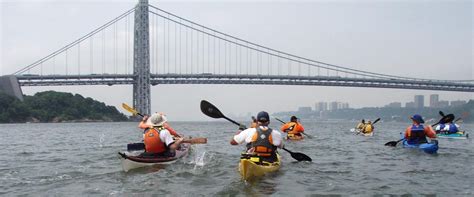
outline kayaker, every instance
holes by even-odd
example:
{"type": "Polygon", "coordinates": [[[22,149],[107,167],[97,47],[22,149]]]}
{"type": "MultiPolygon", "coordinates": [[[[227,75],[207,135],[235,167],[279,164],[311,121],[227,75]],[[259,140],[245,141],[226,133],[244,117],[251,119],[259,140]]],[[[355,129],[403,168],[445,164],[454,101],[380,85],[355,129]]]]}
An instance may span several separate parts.
{"type": "Polygon", "coordinates": [[[173,137],[170,133],[164,126],[167,121],[166,116],[159,113],[155,113],[149,118],[151,126],[145,129],[144,137],[145,151],[145,155],[150,156],[174,156],[175,151],[180,145],[183,140],[183,138],[178,137],[174,140],[173,137]]]}
{"type": "Polygon", "coordinates": [[[362,130],[362,133],[367,134],[369,134],[373,132],[374,128],[374,127],[371,121],[369,120],[368,119],[367,124],[365,124],[362,130]]]}
{"type": "Polygon", "coordinates": [[[264,111],[260,111],[257,116],[257,128],[250,128],[243,130],[244,128],[241,126],[230,142],[231,145],[237,145],[241,144],[245,142],[247,145],[247,153],[252,155],[259,156],[263,161],[272,162],[276,161],[277,159],[276,151],[277,147],[283,148],[283,146],[281,133],[268,127],[270,120],[268,113],[264,111]]]}
{"type": "Polygon", "coordinates": [[[455,118],[455,116],[453,114],[449,114],[445,116],[444,116],[441,122],[443,124],[439,124],[435,129],[437,133],[448,134],[453,134],[458,132],[459,130],[459,126],[452,122],[455,118]]]}
{"type": "Polygon", "coordinates": [[[287,136],[289,138],[297,137],[302,138],[302,134],[304,131],[304,127],[299,122],[297,117],[295,116],[291,116],[290,121],[290,122],[283,124],[280,130],[286,133],[288,133],[287,136]]]}
{"type": "MultiPolygon", "coordinates": [[[[149,120],[149,116],[145,115],[142,119],[138,126],[139,128],[144,129],[144,133],[147,128],[152,128],[152,125],[150,121],[149,120]]],[[[182,137],[182,135],[178,134],[166,121],[163,126],[166,129],[170,132],[170,134],[174,136],[175,137],[182,137]]],[[[164,115],[164,113],[160,113],[158,114],[164,115]]]]}
{"type": "Polygon", "coordinates": [[[360,132],[364,129],[365,125],[365,121],[363,118],[360,123],[356,126],[356,130],[360,132]]]}
{"type": "Polygon", "coordinates": [[[252,121],[250,125],[250,128],[256,128],[257,126],[257,119],[253,116],[251,117],[252,121]]]}
{"type": "Polygon", "coordinates": [[[410,126],[406,129],[405,134],[405,139],[407,139],[407,143],[411,145],[415,145],[423,143],[427,143],[427,141],[426,137],[435,138],[436,138],[436,134],[430,126],[426,126],[426,127],[423,125],[424,121],[422,117],[420,115],[416,114],[409,118],[411,118],[413,122],[412,126],[410,126]]]}

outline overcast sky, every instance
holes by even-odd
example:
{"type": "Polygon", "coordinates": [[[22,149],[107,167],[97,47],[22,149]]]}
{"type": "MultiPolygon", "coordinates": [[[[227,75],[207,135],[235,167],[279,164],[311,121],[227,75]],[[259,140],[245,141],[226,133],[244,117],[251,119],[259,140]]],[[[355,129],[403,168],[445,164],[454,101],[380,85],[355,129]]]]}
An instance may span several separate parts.
{"type": "MultiPolygon", "coordinates": [[[[315,60],[367,71],[402,76],[438,79],[474,79],[473,56],[473,1],[256,1],[150,1],[151,4],[180,16],[231,35],[282,51],[315,60]]],[[[224,113],[241,115],[250,112],[254,114],[261,110],[272,112],[295,110],[300,106],[313,106],[316,101],[333,101],[348,102],[351,107],[382,106],[390,102],[398,101],[405,102],[412,101],[415,94],[425,95],[425,104],[430,94],[439,94],[441,100],[472,99],[474,94],[467,93],[371,88],[281,86],[220,85],[160,85],[152,87],[152,111],[162,111],[168,114],[170,120],[210,120],[199,111],[199,100],[206,99],[217,105],[224,113]]],[[[1,56],[0,75],[10,74],[62,47],[116,17],[135,5],[137,1],[92,1],[70,0],[53,1],[33,0],[1,0],[1,56]]],[[[132,86],[70,86],[68,87],[22,87],[24,94],[31,95],[39,91],[51,90],[78,93],[120,108],[121,102],[132,103],[132,86]]]]}

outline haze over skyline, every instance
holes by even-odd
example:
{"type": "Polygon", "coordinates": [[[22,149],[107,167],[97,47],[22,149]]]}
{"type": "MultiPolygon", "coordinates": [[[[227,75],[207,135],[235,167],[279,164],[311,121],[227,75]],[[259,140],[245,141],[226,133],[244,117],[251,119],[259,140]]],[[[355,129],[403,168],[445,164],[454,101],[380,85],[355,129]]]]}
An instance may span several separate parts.
{"type": "MultiPolygon", "coordinates": [[[[462,80],[474,80],[473,55],[473,1],[441,1],[437,2],[415,1],[325,1],[236,2],[230,1],[219,2],[197,1],[150,1],[149,3],[179,16],[237,37],[279,50],[311,59],[351,68],[392,75],[435,79],[462,80]]],[[[256,113],[262,110],[272,112],[296,110],[300,106],[313,106],[316,101],[334,101],[349,102],[351,107],[380,106],[396,101],[404,103],[412,101],[415,94],[439,94],[443,100],[467,100],[473,98],[473,93],[446,92],[417,90],[309,86],[198,85],[159,85],[151,87],[152,101],[152,111],[161,111],[166,113],[170,120],[211,120],[199,111],[199,101],[205,99],[215,104],[226,114],[244,114],[248,112],[256,113]]],[[[112,19],[135,5],[136,1],[1,1],[1,58],[0,75],[10,74],[62,47],[112,19]]],[[[132,104],[132,86],[118,86],[109,86],[22,87],[24,94],[31,95],[39,91],[51,90],[76,93],[113,105],[128,115],[120,106],[122,102],[132,104]]]]}

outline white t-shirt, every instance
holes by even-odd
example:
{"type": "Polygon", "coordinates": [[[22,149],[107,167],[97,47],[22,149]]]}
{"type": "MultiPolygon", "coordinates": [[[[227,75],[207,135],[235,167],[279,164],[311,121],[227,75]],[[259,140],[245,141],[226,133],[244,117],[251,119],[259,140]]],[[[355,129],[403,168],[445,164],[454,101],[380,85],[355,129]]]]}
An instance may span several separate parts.
{"type": "MultiPolygon", "coordinates": [[[[253,135],[257,132],[257,129],[255,128],[249,128],[245,130],[234,136],[234,141],[235,141],[239,144],[246,143],[250,143],[252,140],[253,135]]],[[[272,133],[271,133],[273,144],[273,145],[278,146],[280,146],[282,143],[282,137],[281,133],[277,130],[272,129],[272,133]]],[[[268,128],[269,127],[264,126],[260,126],[260,128],[264,130],[268,128]]]]}

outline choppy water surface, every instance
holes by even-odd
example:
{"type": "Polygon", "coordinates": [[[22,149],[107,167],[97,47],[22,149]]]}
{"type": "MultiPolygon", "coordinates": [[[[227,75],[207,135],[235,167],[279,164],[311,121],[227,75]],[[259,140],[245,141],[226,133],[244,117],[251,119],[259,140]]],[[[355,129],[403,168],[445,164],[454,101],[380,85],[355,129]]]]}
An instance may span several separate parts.
{"type": "MultiPolygon", "coordinates": [[[[244,148],[229,145],[229,140],[238,128],[227,122],[170,122],[175,129],[187,135],[208,138],[208,145],[193,145],[192,154],[172,166],[143,168],[126,173],[122,171],[116,152],[125,150],[127,143],[140,141],[141,131],[136,128],[137,123],[73,123],[51,124],[8,124],[0,125],[0,195],[32,195],[36,196],[101,195],[123,196],[152,194],[182,196],[233,195],[273,195],[278,196],[322,194],[360,195],[385,194],[436,194],[442,196],[458,195],[473,196],[473,147],[472,140],[454,140],[440,139],[440,148],[437,155],[429,155],[418,151],[384,146],[386,142],[399,139],[399,132],[408,126],[408,124],[379,122],[376,126],[376,135],[372,137],[356,136],[348,130],[357,123],[353,122],[303,122],[307,132],[316,137],[299,142],[287,142],[285,147],[296,152],[302,152],[313,158],[313,162],[295,162],[287,152],[282,152],[283,164],[279,172],[254,181],[246,182],[241,180],[237,170],[239,154],[244,148]]],[[[474,125],[463,124],[463,128],[469,131],[474,131],[474,125]]],[[[473,138],[474,132],[470,132],[473,138]]]]}

